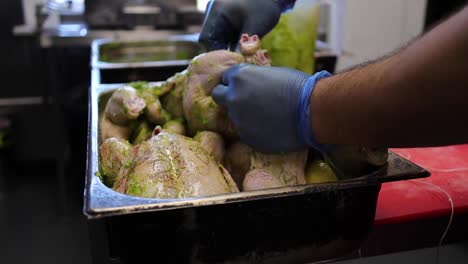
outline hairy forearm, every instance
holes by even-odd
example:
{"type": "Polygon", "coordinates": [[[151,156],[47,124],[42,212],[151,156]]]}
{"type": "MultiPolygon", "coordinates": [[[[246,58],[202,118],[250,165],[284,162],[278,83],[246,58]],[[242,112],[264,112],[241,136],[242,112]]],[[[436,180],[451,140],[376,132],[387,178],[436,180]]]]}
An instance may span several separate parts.
{"type": "Polygon", "coordinates": [[[362,144],[374,146],[428,146],[464,143],[468,143],[468,6],[458,13],[400,51],[378,61],[353,69],[318,82],[311,99],[312,125],[317,140],[321,143],[348,144],[362,144]]]}

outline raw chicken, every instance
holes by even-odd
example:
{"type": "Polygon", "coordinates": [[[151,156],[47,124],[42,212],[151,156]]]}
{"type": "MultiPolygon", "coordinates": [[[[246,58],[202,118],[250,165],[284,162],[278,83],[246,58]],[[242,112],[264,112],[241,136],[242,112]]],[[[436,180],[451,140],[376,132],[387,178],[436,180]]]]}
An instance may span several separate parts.
{"type": "Polygon", "coordinates": [[[257,65],[267,66],[271,66],[270,60],[267,51],[260,48],[260,38],[256,35],[250,36],[246,34],[243,34],[240,39],[240,46],[241,52],[245,59],[245,62],[257,65]]]}
{"type": "Polygon", "coordinates": [[[100,137],[100,141],[101,143],[105,141],[106,139],[111,138],[116,138],[126,140],[130,139],[129,138],[131,133],[131,129],[129,127],[125,126],[120,126],[113,123],[109,120],[105,114],[103,114],[100,119],[99,125],[100,137]]]}
{"type": "Polygon", "coordinates": [[[260,42],[260,38],[256,35],[249,36],[248,34],[242,34],[239,43],[241,54],[245,56],[246,57],[246,61],[258,51],[261,47],[260,42]]]}
{"type": "Polygon", "coordinates": [[[249,172],[243,176],[242,189],[244,191],[249,191],[269,188],[290,186],[304,184],[306,183],[304,175],[307,151],[284,154],[270,155],[272,154],[264,154],[253,151],[250,157],[251,160],[249,172]]]}
{"type": "Polygon", "coordinates": [[[166,95],[161,98],[161,101],[168,113],[174,118],[184,118],[183,101],[183,94],[187,86],[187,82],[188,72],[186,69],[184,72],[178,73],[172,77],[167,80],[164,85],[166,87],[171,91],[166,95]]]}
{"type": "Polygon", "coordinates": [[[245,34],[241,36],[240,44],[241,54],[222,50],[215,51],[200,55],[193,60],[188,69],[187,90],[183,97],[183,103],[184,115],[188,123],[190,133],[193,134],[199,131],[208,130],[217,132],[228,138],[233,138],[236,136],[235,127],[229,119],[226,110],[217,105],[213,100],[211,96],[211,92],[221,81],[222,73],[233,65],[245,62],[260,65],[271,65],[266,51],[260,49],[260,40],[257,35],[249,36],[245,34]]]}
{"type": "Polygon", "coordinates": [[[152,130],[149,123],[146,121],[142,121],[136,128],[134,132],[133,131],[132,141],[131,139],[132,144],[138,144],[150,138],[152,134],[152,130]]]}
{"type": "Polygon", "coordinates": [[[229,119],[226,111],[215,103],[211,96],[211,93],[215,86],[221,82],[222,73],[233,65],[243,62],[243,58],[242,54],[221,50],[219,50],[200,55],[193,60],[188,69],[189,73],[187,88],[183,97],[183,106],[185,119],[187,120],[189,131],[192,135],[199,131],[208,130],[220,133],[224,136],[231,137],[235,136],[235,131],[234,126],[229,119]]]}
{"type": "Polygon", "coordinates": [[[232,144],[227,148],[224,160],[224,166],[229,172],[239,188],[241,188],[245,176],[249,171],[251,167],[251,159],[253,152],[252,148],[247,145],[237,141],[232,144]]]}
{"type": "Polygon", "coordinates": [[[159,96],[166,94],[171,90],[171,87],[165,86],[161,86],[151,87],[148,83],[142,82],[132,83],[133,87],[136,87],[137,95],[145,101],[146,106],[145,115],[148,121],[152,123],[157,125],[161,125],[170,120],[170,115],[163,107],[159,99],[159,96]]]}
{"type": "Polygon", "coordinates": [[[137,90],[137,94],[142,98],[151,97],[156,97],[158,98],[165,95],[171,91],[173,87],[165,85],[164,83],[162,84],[157,85],[148,83],[148,82],[141,81],[139,82],[133,82],[128,85],[130,86],[137,90]]]}
{"type": "Polygon", "coordinates": [[[128,169],[124,168],[120,171],[118,180],[114,186],[116,190],[131,195],[150,198],[183,198],[195,196],[203,196],[235,192],[239,191],[236,185],[227,171],[218,163],[214,159],[200,144],[192,139],[179,135],[162,132],[157,135],[135,147],[134,151],[132,164],[128,169]]]}
{"type": "Polygon", "coordinates": [[[105,109],[105,113],[108,119],[113,123],[117,125],[124,126],[129,124],[133,120],[137,119],[143,112],[146,106],[145,101],[137,95],[137,91],[132,87],[126,86],[116,90],[112,95],[107,104],[105,109]]]}
{"type": "Polygon", "coordinates": [[[152,98],[152,100],[151,101],[147,100],[146,102],[147,106],[146,112],[146,116],[149,121],[157,125],[161,125],[165,123],[171,119],[171,117],[169,113],[163,108],[159,99],[157,98],[152,98]]]}
{"type": "Polygon", "coordinates": [[[194,140],[198,141],[204,149],[214,157],[217,162],[221,163],[223,160],[225,152],[225,147],[224,140],[221,135],[217,133],[209,131],[200,131],[195,135],[194,140]]]}
{"type": "Polygon", "coordinates": [[[289,186],[301,184],[305,184],[305,177],[304,173],[307,155],[307,151],[296,152],[284,154],[264,154],[253,150],[248,146],[237,141],[228,148],[225,160],[226,167],[232,174],[235,181],[242,190],[255,190],[268,188],[273,181],[276,187],[283,186],[289,186]],[[262,188],[261,182],[266,182],[266,185],[262,188]],[[266,174],[271,174],[267,178],[266,174]],[[247,175],[249,176],[247,181],[247,175]]]}
{"type": "Polygon", "coordinates": [[[285,154],[265,154],[257,152],[253,152],[251,159],[251,169],[246,176],[249,175],[249,181],[244,180],[242,190],[255,190],[268,188],[269,184],[271,184],[272,180],[267,181],[268,184],[264,187],[257,182],[263,182],[265,178],[269,179],[274,178],[275,184],[282,184],[279,186],[290,186],[304,184],[306,183],[304,174],[307,155],[307,151],[300,152],[296,152],[285,154]],[[268,177],[264,176],[267,172],[271,175],[268,177]],[[258,181],[254,179],[258,177],[258,181]],[[250,183],[254,183],[254,185],[250,185],[250,183]]]}
{"type": "Polygon", "coordinates": [[[253,55],[252,60],[252,64],[263,66],[271,66],[271,64],[269,56],[266,50],[259,50],[253,55]]]}
{"type": "MultiPolygon", "coordinates": [[[[249,147],[244,144],[238,142],[231,145],[226,154],[225,165],[232,174],[234,179],[240,188],[241,185],[243,190],[255,190],[268,188],[301,184],[305,184],[304,171],[307,154],[307,150],[301,152],[284,154],[269,155],[254,151],[249,147]]],[[[270,62],[266,51],[260,48],[260,40],[257,35],[250,36],[243,34],[240,40],[240,46],[241,52],[245,59],[245,62],[258,65],[269,66],[270,62]]]]}
{"type": "Polygon", "coordinates": [[[165,123],[162,128],[165,131],[169,133],[172,133],[181,135],[185,135],[186,133],[185,125],[181,119],[174,119],[176,120],[171,120],[165,123]]]}
{"type": "Polygon", "coordinates": [[[114,138],[108,138],[103,142],[99,148],[100,160],[100,172],[104,183],[108,186],[113,186],[115,179],[116,179],[121,168],[124,164],[124,162],[130,154],[130,152],[132,149],[132,145],[128,141],[120,139],[114,138]]]}
{"type": "Polygon", "coordinates": [[[263,169],[254,169],[249,172],[245,175],[245,179],[243,181],[243,191],[251,191],[271,188],[275,188],[282,187],[286,186],[280,179],[276,177],[267,170],[263,169]]]}

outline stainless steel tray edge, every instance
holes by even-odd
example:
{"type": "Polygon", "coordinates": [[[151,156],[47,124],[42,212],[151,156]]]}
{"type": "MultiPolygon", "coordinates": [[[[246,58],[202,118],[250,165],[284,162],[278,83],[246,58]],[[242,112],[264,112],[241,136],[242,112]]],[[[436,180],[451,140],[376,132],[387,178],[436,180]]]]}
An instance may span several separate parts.
{"type": "Polygon", "coordinates": [[[162,36],[158,38],[148,39],[123,40],[115,39],[99,39],[92,42],[91,49],[91,67],[101,69],[114,69],[137,68],[145,68],[175,66],[181,66],[188,65],[191,60],[182,60],[160,61],[139,62],[123,63],[113,63],[101,61],[99,59],[99,50],[100,46],[113,42],[118,43],[134,42],[143,41],[179,41],[184,42],[197,43],[198,39],[198,34],[187,34],[185,35],[174,35],[162,36]]]}

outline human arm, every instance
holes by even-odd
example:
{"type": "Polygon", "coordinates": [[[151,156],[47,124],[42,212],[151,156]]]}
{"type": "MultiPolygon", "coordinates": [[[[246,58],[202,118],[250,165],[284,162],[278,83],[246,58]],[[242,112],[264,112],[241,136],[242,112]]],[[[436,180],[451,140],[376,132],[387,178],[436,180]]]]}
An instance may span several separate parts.
{"type": "Polygon", "coordinates": [[[311,97],[311,124],[316,140],[321,143],[346,144],[360,144],[372,146],[406,146],[427,146],[468,143],[468,6],[461,11],[397,53],[377,61],[336,75],[318,82],[311,97]]]}
{"type": "Polygon", "coordinates": [[[213,89],[212,96],[216,103],[226,107],[230,118],[235,126],[241,141],[262,152],[282,152],[299,151],[309,147],[324,150],[328,147],[317,143],[314,139],[310,124],[310,94],[318,81],[331,75],[325,71],[317,73],[312,76],[302,72],[288,68],[259,66],[248,64],[241,64],[233,67],[223,73],[222,82],[213,89]]]}
{"type": "Polygon", "coordinates": [[[311,76],[290,69],[249,65],[237,65],[224,73],[222,84],[215,88],[212,95],[216,102],[226,107],[243,141],[260,150],[272,152],[291,151],[309,147],[325,150],[328,144],[357,144],[375,147],[420,146],[442,145],[468,142],[468,27],[468,8],[465,9],[404,49],[383,59],[331,77],[320,73],[311,76]]]}
{"type": "Polygon", "coordinates": [[[199,40],[209,51],[213,50],[230,48],[234,50],[241,34],[245,33],[251,35],[257,35],[262,37],[270,31],[277,23],[282,12],[292,8],[296,0],[211,0],[207,6],[205,20],[200,35],[199,40]]]}

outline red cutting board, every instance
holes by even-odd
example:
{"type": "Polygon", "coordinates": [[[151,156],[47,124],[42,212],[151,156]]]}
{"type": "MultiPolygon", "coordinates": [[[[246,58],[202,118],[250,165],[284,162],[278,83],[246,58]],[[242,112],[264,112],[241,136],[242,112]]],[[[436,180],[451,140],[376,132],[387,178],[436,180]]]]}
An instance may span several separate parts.
{"type": "Polygon", "coordinates": [[[448,195],[451,197],[454,207],[455,214],[468,212],[468,145],[427,148],[397,149],[392,149],[393,151],[426,169],[432,174],[429,178],[394,182],[383,184],[379,197],[376,214],[375,225],[418,220],[443,215],[449,215],[451,211],[451,206],[448,195]]]}

